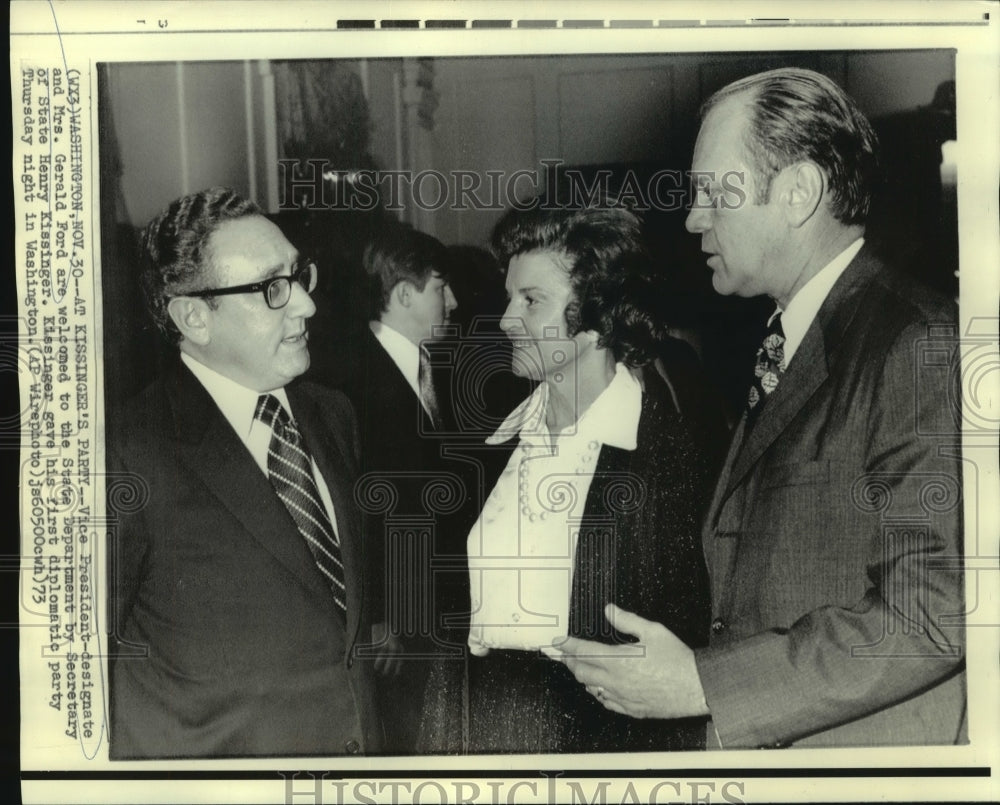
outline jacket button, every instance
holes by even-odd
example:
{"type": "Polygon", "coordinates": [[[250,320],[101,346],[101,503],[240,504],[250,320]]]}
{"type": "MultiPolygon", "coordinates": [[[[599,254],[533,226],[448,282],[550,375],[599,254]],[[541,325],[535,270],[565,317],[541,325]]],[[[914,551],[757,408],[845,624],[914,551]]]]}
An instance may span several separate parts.
{"type": "Polygon", "coordinates": [[[345,743],[345,749],[348,754],[358,754],[361,749],[360,743],[355,740],[351,740],[345,743]]]}
{"type": "Polygon", "coordinates": [[[711,629],[712,634],[717,636],[723,634],[728,628],[728,624],[720,616],[712,620],[711,629]]]}

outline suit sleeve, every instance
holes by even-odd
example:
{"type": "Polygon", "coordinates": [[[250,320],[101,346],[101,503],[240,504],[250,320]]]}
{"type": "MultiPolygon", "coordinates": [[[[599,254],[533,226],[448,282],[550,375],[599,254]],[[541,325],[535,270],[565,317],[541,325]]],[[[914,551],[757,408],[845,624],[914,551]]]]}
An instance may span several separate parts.
{"type": "Polygon", "coordinates": [[[959,400],[953,384],[958,373],[926,370],[917,347],[927,336],[926,324],[906,327],[888,351],[881,380],[868,415],[867,441],[857,449],[866,451],[865,472],[849,487],[834,492],[840,505],[869,511],[867,531],[835,536],[865,554],[864,595],[852,606],[823,606],[804,613],[788,627],[696,651],[698,671],[722,746],[778,746],[862,717],[927,691],[959,670],[964,658],[961,476],[954,401],[959,400]]]}

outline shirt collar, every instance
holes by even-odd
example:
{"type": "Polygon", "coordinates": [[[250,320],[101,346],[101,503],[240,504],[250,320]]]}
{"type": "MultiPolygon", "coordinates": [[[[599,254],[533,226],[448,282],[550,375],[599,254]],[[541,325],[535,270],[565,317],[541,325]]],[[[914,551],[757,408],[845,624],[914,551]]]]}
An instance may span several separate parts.
{"type": "Polygon", "coordinates": [[[864,238],[858,238],[813,276],[793,297],[785,310],[777,309],[771,318],[780,313],[782,317],[781,324],[785,336],[784,349],[784,360],[786,368],[816,316],[816,315],[838,279],[854,259],[864,244],[864,238]]]}
{"type": "MultiPolygon", "coordinates": [[[[637,448],[637,433],[642,401],[642,387],[625,365],[618,362],[613,379],[574,424],[563,430],[561,434],[569,434],[575,431],[603,444],[631,451],[637,448]]],[[[548,397],[548,385],[543,381],[505,420],[485,442],[492,445],[504,443],[515,436],[528,441],[543,439],[548,444],[549,432],[545,424],[545,413],[548,397]]]]}
{"type": "MultiPolygon", "coordinates": [[[[226,419],[241,438],[246,438],[252,431],[255,425],[264,425],[254,418],[257,404],[262,392],[250,389],[217,372],[186,353],[182,352],[181,359],[207,391],[226,419]]],[[[284,387],[266,392],[274,395],[291,415],[291,409],[284,387]]]]}
{"type": "Polygon", "coordinates": [[[419,390],[419,376],[420,356],[419,347],[392,327],[378,320],[369,321],[369,326],[377,341],[381,344],[409,384],[415,390],[419,390]]]}

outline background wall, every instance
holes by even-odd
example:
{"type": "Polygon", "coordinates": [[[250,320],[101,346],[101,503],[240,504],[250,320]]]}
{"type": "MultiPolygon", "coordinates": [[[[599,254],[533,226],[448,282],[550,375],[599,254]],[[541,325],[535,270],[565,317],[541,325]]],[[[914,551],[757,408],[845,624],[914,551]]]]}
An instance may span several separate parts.
{"type": "Polygon", "coordinates": [[[108,102],[113,111],[121,162],[121,188],[128,212],[136,224],[147,221],[177,196],[215,184],[225,184],[247,195],[261,195],[257,166],[264,168],[263,96],[253,63],[179,63],[115,64],[109,69],[108,102]]]}
{"type": "MultiPolygon", "coordinates": [[[[698,54],[434,59],[434,91],[440,97],[432,131],[424,130],[405,110],[406,71],[402,59],[344,62],[361,76],[371,111],[371,152],[381,169],[503,171],[540,168],[541,159],[559,159],[570,165],[662,162],[664,155],[689,147],[700,102],[711,92],[734,78],[794,60],[830,75],[848,91],[872,119],[929,105],[940,82],[954,79],[953,52],[940,50],[793,54],[698,54]]],[[[266,62],[111,63],[108,84],[122,166],[122,192],[132,222],[141,225],[175,197],[214,184],[227,184],[277,212],[269,191],[276,183],[276,145],[267,143],[274,131],[274,97],[266,62]]],[[[444,208],[421,219],[427,230],[447,243],[483,243],[498,214],[444,208]]],[[[404,217],[412,221],[418,216],[406,195],[404,217]]]]}
{"type": "MultiPolygon", "coordinates": [[[[321,270],[313,354],[318,378],[334,384],[366,321],[361,299],[360,254],[391,214],[450,244],[483,245],[510,198],[491,194],[490,174],[508,179],[519,170],[544,178],[543,160],[556,160],[590,178],[605,170],[617,182],[630,173],[643,178],[665,168],[681,173],[689,167],[701,103],[713,91],[741,76],[783,65],[805,66],[829,75],[853,95],[879,131],[890,176],[870,219],[868,240],[911,272],[951,293],[957,288],[957,229],[953,195],[942,191],[939,169],[941,142],[955,137],[953,93],[941,92],[954,77],[953,51],[923,51],[734,53],[360,60],[316,63],[298,107],[310,110],[315,92],[322,96],[324,70],[340,72],[332,103],[344,102],[365,130],[326,124],[316,142],[340,155],[329,167],[343,172],[372,167],[382,171],[435,171],[451,181],[458,170],[480,183],[478,197],[493,204],[486,210],[446,203],[435,209],[422,208],[404,188],[395,210],[280,209],[283,112],[290,102],[275,88],[297,78],[287,63],[251,61],[103,65],[101,69],[103,278],[106,292],[109,408],[141,387],[156,373],[162,346],[145,321],[134,275],[134,231],[176,197],[217,183],[231,186],[269,210],[298,248],[317,257],[321,270]],[[337,142],[356,139],[362,144],[338,150],[337,142]]],[[[698,241],[683,230],[685,209],[650,210],[645,225],[654,257],[669,281],[662,312],[674,332],[696,348],[734,406],[741,400],[765,302],[720,297],[713,292],[698,241]]],[[[522,198],[541,188],[525,180],[515,185],[522,198]]]]}

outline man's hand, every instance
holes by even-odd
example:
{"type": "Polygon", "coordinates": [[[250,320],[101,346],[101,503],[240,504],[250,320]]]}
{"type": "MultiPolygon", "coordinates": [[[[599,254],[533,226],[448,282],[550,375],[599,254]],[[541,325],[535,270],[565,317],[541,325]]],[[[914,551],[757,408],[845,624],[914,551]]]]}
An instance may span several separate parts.
{"type": "Polygon", "coordinates": [[[610,645],[573,638],[568,638],[549,649],[543,649],[547,655],[565,664],[575,676],[607,709],[637,718],[674,718],[709,714],[692,651],[666,627],[609,604],[605,610],[607,618],[619,632],[637,637],[639,642],[634,644],[610,645]]]}
{"type": "Polygon", "coordinates": [[[402,657],[405,652],[405,648],[399,638],[389,632],[385,621],[372,625],[372,642],[378,652],[374,661],[374,670],[382,676],[389,677],[398,676],[402,669],[403,662],[402,657]]]}

